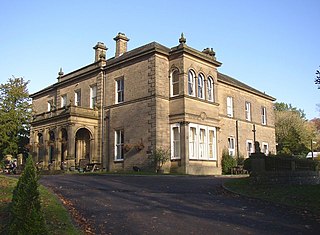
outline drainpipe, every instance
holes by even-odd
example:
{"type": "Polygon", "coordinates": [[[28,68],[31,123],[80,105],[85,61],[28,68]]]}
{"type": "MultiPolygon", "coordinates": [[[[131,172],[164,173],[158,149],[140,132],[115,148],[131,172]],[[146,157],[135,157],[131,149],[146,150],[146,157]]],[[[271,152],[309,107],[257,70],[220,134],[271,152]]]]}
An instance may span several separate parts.
{"type": "Polygon", "coordinates": [[[238,120],[236,120],[236,144],[237,148],[236,146],[237,151],[237,155],[236,153],[237,159],[239,159],[239,135],[238,124],[238,120]]]}

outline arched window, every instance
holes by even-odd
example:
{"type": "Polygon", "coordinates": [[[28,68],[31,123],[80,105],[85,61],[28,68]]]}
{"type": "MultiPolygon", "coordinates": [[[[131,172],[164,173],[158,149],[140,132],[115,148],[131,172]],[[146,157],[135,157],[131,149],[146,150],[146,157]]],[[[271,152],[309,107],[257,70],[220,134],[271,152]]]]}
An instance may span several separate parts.
{"type": "Polygon", "coordinates": [[[178,70],[174,70],[171,75],[171,96],[175,96],[179,95],[179,74],[178,70]]]}
{"type": "Polygon", "coordinates": [[[203,74],[199,74],[198,79],[198,98],[199,98],[203,99],[204,97],[204,91],[203,93],[204,85],[204,78],[203,74]]]}
{"type": "Polygon", "coordinates": [[[193,96],[195,96],[195,74],[191,69],[188,74],[188,95],[193,96]]]}
{"type": "Polygon", "coordinates": [[[207,84],[207,95],[208,95],[207,97],[208,101],[214,101],[214,85],[212,77],[208,77],[207,84]]]}

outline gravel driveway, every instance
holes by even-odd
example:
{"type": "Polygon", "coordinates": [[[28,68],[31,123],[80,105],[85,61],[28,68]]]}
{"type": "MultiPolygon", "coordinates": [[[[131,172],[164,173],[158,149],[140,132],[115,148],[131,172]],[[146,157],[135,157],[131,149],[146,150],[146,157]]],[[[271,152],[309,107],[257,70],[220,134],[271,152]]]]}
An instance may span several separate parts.
{"type": "Polygon", "coordinates": [[[229,193],[222,189],[221,184],[228,178],[218,177],[174,176],[131,176],[109,175],[57,175],[53,176],[42,176],[40,182],[70,202],[78,213],[90,221],[92,234],[289,234],[293,235],[300,234],[320,234],[320,221],[309,213],[278,205],[254,199],[246,198],[229,193]]]}

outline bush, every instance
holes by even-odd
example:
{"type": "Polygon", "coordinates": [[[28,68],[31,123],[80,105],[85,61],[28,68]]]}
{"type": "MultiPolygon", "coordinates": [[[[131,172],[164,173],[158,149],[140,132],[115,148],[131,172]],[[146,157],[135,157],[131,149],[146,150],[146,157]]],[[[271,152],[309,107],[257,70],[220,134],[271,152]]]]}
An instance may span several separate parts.
{"type": "Polygon", "coordinates": [[[230,156],[227,150],[223,150],[221,165],[222,165],[222,174],[230,174],[231,172],[231,168],[236,166],[237,164],[236,158],[235,160],[231,155],[230,156]]]}
{"type": "Polygon", "coordinates": [[[245,167],[242,167],[250,173],[251,171],[251,159],[249,158],[245,159],[244,162],[243,166],[245,167]]]}
{"type": "Polygon", "coordinates": [[[43,216],[40,203],[38,184],[38,177],[31,155],[27,159],[25,168],[14,190],[12,200],[10,207],[10,213],[9,234],[47,234],[44,217],[43,216]]]}
{"type": "Polygon", "coordinates": [[[160,147],[161,148],[156,148],[156,149],[149,157],[151,167],[156,171],[154,172],[159,172],[162,170],[162,166],[169,160],[170,156],[170,151],[168,150],[166,150],[160,147]]]}

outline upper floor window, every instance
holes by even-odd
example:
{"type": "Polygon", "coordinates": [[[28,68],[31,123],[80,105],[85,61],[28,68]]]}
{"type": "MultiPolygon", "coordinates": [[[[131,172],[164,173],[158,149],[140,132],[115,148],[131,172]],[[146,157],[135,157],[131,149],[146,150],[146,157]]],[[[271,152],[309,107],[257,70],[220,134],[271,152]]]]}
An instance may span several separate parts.
{"type": "Polygon", "coordinates": [[[207,89],[208,101],[214,101],[214,86],[213,79],[210,77],[208,77],[207,84],[207,89]]]}
{"type": "Polygon", "coordinates": [[[115,133],[115,160],[118,161],[122,161],[124,158],[124,153],[123,149],[124,143],[124,131],[122,130],[116,130],[115,133]]]}
{"type": "Polygon", "coordinates": [[[62,95],[61,98],[61,107],[65,107],[67,104],[67,95],[65,94],[66,95],[62,95]]]}
{"type": "Polygon", "coordinates": [[[96,107],[97,101],[97,87],[98,86],[94,85],[90,87],[90,108],[94,109],[96,107]]]}
{"type": "Polygon", "coordinates": [[[203,99],[204,97],[204,91],[203,93],[204,85],[204,76],[201,74],[199,74],[198,79],[198,98],[199,98],[203,99]]]}
{"type": "Polygon", "coordinates": [[[266,113],[266,107],[261,107],[261,121],[263,125],[266,125],[267,124],[266,113]]]}
{"type": "Polygon", "coordinates": [[[75,90],[75,106],[81,106],[81,90],[77,90],[76,92],[75,90]]]}
{"type": "Polygon", "coordinates": [[[174,70],[171,75],[171,96],[174,96],[179,95],[179,74],[178,70],[174,70]]]}
{"type": "Polygon", "coordinates": [[[49,100],[47,103],[47,111],[49,111],[53,110],[54,106],[53,104],[53,100],[49,100]]]}
{"type": "Polygon", "coordinates": [[[122,79],[118,79],[116,82],[116,103],[120,103],[124,101],[124,78],[120,78],[122,79]]]}
{"type": "Polygon", "coordinates": [[[245,117],[247,121],[251,121],[251,103],[249,102],[245,102],[245,117]]]}
{"type": "Polygon", "coordinates": [[[227,97],[227,116],[232,117],[233,117],[233,97],[227,97]]]}
{"type": "Polygon", "coordinates": [[[188,74],[188,95],[193,96],[195,96],[195,74],[191,69],[188,74]]]}

